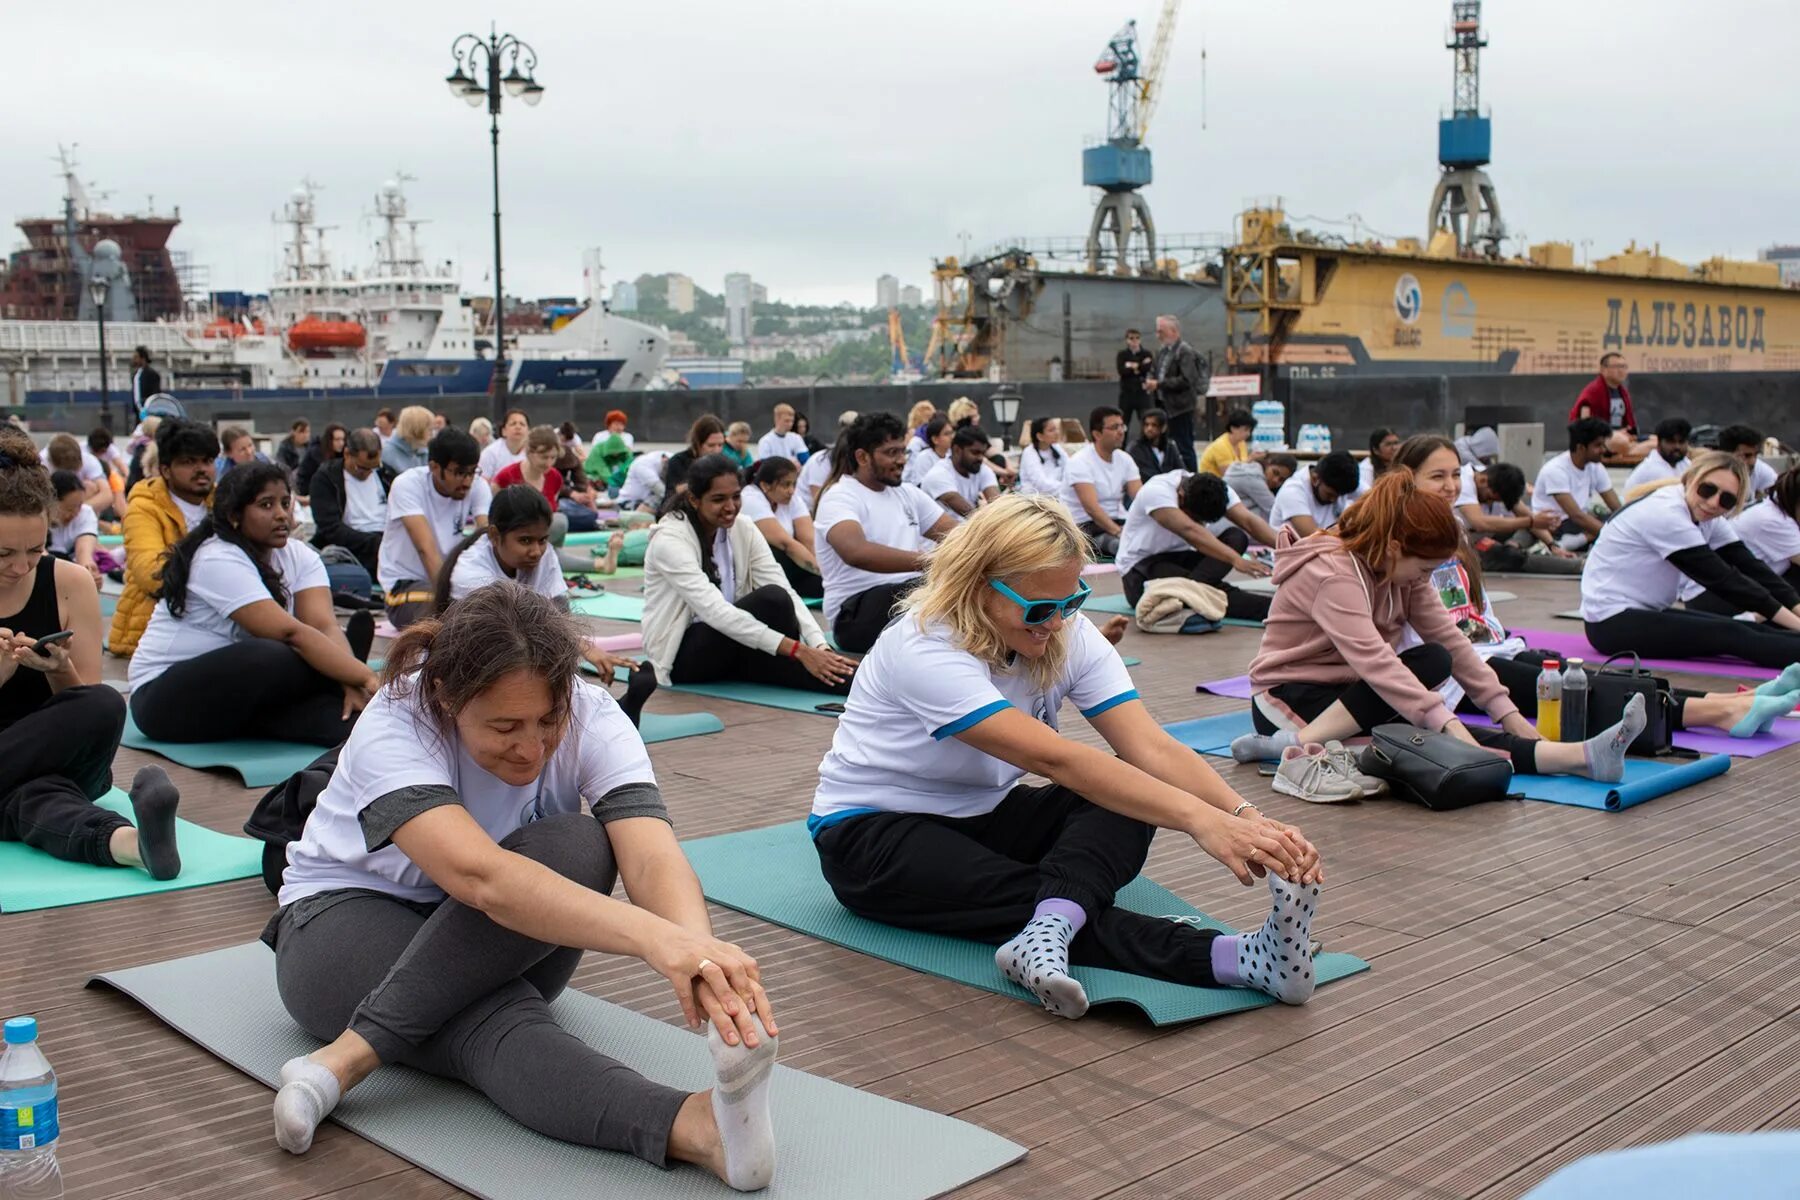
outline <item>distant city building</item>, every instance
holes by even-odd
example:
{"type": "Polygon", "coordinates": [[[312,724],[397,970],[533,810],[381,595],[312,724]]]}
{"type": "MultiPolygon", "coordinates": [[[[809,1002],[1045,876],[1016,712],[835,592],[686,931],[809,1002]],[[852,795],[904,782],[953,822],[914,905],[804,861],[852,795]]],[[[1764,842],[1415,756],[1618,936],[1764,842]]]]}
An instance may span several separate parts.
{"type": "Polygon", "coordinates": [[[1782,245],[1771,247],[1760,252],[1759,257],[1762,261],[1778,263],[1782,285],[1790,287],[1800,287],[1800,245],[1782,245]]]}
{"type": "Polygon", "coordinates": [[[726,311],[726,334],[729,342],[735,345],[743,345],[749,343],[752,326],[753,296],[753,281],[747,273],[738,272],[726,275],[724,282],[725,290],[724,299],[726,311]]]}
{"type": "Polygon", "coordinates": [[[692,313],[695,308],[695,295],[693,280],[684,274],[672,273],[666,276],[667,307],[673,312],[682,313],[692,313]]]}
{"type": "Polygon", "coordinates": [[[896,307],[899,303],[900,287],[898,279],[890,274],[883,274],[877,278],[877,307],[884,309],[896,307]]]}
{"type": "Polygon", "coordinates": [[[623,312],[635,312],[638,307],[638,296],[637,289],[634,283],[626,281],[620,281],[614,285],[612,292],[612,299],[611,306],[614,311],[623,312]]]}
{"type": "Polygon", "coordinates": [[[918,286],[908,285],[901,288],[899,292],[899,301],[901,306],[915,307],[920,306],[923,301],[922,291],[918,286]]]}
{"type": "Polygon", "coordinates": [[[751,298],[753,304],[767,304],[769,299],[768,290],[765,285],[753,282],[751,286],[751,298]]]}

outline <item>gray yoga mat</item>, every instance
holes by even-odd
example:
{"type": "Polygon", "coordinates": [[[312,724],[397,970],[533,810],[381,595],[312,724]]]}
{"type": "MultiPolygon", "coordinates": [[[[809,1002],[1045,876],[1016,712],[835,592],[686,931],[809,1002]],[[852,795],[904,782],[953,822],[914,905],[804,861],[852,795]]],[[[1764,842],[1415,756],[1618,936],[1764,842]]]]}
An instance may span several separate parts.
{"type": "MultiPolygon", "coordinates": [[[[484,1200],[590,1200],[607,1196],[650,1200],[739,1195],[709,1174],[687,1165],[665,1172],[622,1153],[586,1149],[530,1132],[468,1087],[399,1067],[385,1067],[347,1097],[331,1118],[369,1141],[484,1200]]],[[[953,1190],[1023,1158],[1025,1148],[967,1123],[779,1066],[770,1087],[779,1157],[774,1183],[760,1195],[775,1200],[922,1200],[953,1190]]],[[[88,984],[104,983],[131,997],[172,1028],[231,1065],[274,1089],[281,1063],[319,1045],[294,1025],[276,994],[273,953],[258,941],[195,956],[94,976],[88,984]]],[[[672,1086],[699,1091],[713,1080],[705,1044],[697,1035],[570,989],[551,1005],[558,1022],[597,1049],[672,1086]]],[[[272,1138],[264,1121],[256,1136],[272,1138]]],[[[271,1163],[282,1156],[269,1144],[271,1163]]]]}

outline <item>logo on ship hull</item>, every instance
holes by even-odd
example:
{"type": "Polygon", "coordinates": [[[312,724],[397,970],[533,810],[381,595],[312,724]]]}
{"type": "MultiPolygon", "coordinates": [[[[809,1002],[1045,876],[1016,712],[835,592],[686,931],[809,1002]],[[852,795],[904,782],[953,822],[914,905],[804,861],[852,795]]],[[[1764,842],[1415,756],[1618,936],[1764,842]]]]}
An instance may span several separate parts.
{"type": "Polygon", "coordinates": [[[1404,273],[1398,279],[1395,285],[1393,300],[1395,312],[1401,321],[1409,325],[1416,323],[1422,308],[1422,292],[1419,282],[1412,273],[1404,273]]]}

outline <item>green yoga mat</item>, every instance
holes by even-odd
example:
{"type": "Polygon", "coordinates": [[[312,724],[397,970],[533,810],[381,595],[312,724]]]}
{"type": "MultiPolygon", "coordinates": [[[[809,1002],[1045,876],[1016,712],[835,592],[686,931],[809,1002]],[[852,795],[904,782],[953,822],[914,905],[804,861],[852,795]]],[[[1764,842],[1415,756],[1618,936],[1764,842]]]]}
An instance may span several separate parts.
{"type": "MultiPolygon", "coordinates": [[[[621,565],[641,567],[651,531],[645,528],[626,531],[619,559],[621,565]]],[[[564,541],[564,546],[604,546],[614,531],[601,530],[569,534],[564,541]]]]}
{"type": "Polygon", "coordinates": [[[570,612],[577,615],[628,622],[641,623],[643,617],[644,597],[607,592],[591,596],[572,596],[570,602],[570,612]]]}
{"type": "Polygon", "coordinates": [[[644,712],[640,714],[639,732],[644,742],[650,744],[721,732],[724,728],[723,722],[711,713],[664,714],[644,712]]]}
{"type": "Polygon", "coordinates": [[[603,586],[611,581],[641,579],[644,573],[643,568],[634,566],[619,566],[615,572],[609,575],[601,572],[574,572],[568,573],[584,579],[590,580],[603,586]]]}
{"type": "Polygon", "coordinates": [[[142,733],[128,713],[121,745],[156,754],[182,765],[198,769],[224,768],[235,772],[248,788],[270,788],[308,765],[324,751],[324,747],[295,743],[249,739],[206,743],[170,743],[154,741],[142,733]]]}
{"type": "MultiPolygon", "coordinates": [[[[478,1093],[461,1084],[391,1065],[378,1070],[339,1106],[331,1120],[454,1186],[485,1200],[592,1200],[602,1197],[660,1200],[741,1195],[696,1167],[661,1170],[624,1153],[594,1150],[544,1137],[521,1127],[478,1093]]],[[[778,1167],[767,1200],[921,1200],[946,1193],[1022,1159],[1025,1148],[976,1126],[777,1065],[770,1087],[778,1167]]],[[[185,1038],[273,1089],[282,1063],[319,1045],[295,1026],[276,993],[274,954],[254,941],[201,955],[94,976],[89,985],[106,984],[130,997],[185,1038]]],[[[687,1091],[709,1087],[714,1079],[704,1041],[698,1035],[570,989],[550,1005],[557,1023],[589,1044],[652,1078],[687,1091]]],[[[255,1152],[273,1164],[279,1159],[265,1119],[257,1125],[255,1152]]]]}
{"type": "MultiPolygon", "coordinates": [[[[1034,996],[1006,980],[994,966],[994,947],[974,941],[901,929],[859,918],[841,907],[823,878],[803,820],[764,828],[681,843],[709,900],[796,931],[900,965],[1035,1004],[1034,996]]],[[[1122,1002],[1137,1006],[1158,1026],[1214,1017],[1276,1003],[1271,997],[1248,989],[1191,987],[1105,969],[1077,967],[1071,972],[1083,985],[1091,1003],[1122,1002]]],[[[1230,930],[1142,876],[1119,892],[1117,903],[1145,914],[1195,916],[1218,928],[1230,930]]],[[[1316,976],[1321,985],[1367,969],[1369,964],[1347,954],[1331,953],[1315,957],[1316,976]]]]}
{"type": "MultiPolygon", "coordinates": [[[[1135,608],[1129,604],[1122,594],[1092,597],[1084,604],[1083,611],[1090,613],[1101,613],[1113,615],[1135,616],[1135,608]]],[[[1225,618],[1221,623],[1226,626],[1254,628],[1263,628],[1263,622],[1234,618],[1225,618]]]]}
{"type": "MultiPolygon", "coordinates": [[[[182,861],[182,873],[174,879],[158,882],[137,868],[101,867],[63,861],[17,842],[0,842],[0,912],[12,913],[154,893],[180,890],[260,875],[262,844],[251,839],[223,834],[177,819],[177,839],[182,861]]],[[[127,795],[116,787],[95,803],[130,818],[131,810],[127,795]]]]}

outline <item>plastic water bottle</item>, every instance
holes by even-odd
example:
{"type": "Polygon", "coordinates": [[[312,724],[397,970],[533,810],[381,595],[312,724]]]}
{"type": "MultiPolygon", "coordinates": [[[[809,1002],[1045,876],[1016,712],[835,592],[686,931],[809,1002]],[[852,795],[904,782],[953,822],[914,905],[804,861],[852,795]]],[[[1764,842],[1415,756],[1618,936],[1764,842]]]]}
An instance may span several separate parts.
{"type": "Polygon", "coordinates": [[[1548,741],[1562,741],[1562,702],[1563,684],[1559,660],[1546,658],[1536,684],[1537,704],[1536,727],[1541,737],[1548,741]]]}
{"type": "Polygon", "coordinates": [[[1589,684],[1581,657],[1571,657],[1562,676],[1561,723],[1565,741],[1584,741],[1588,735],[1587,724],[1589,692],[1589,684]]]}
{"type": "Polygon", "coordinates": [[[34,1017],[17,1017],[4,1022],[4,1052],[0,1054],[0,1200],[60,1200],[65,1194],[55,1147],[59,1132],[56,1075],[37,1044],[38,1028],[34,1017]]]}

